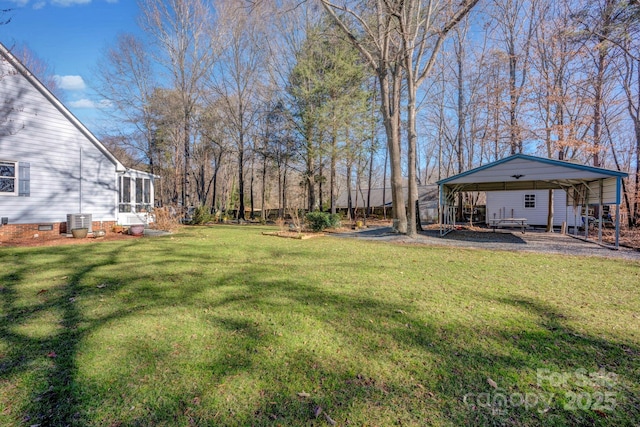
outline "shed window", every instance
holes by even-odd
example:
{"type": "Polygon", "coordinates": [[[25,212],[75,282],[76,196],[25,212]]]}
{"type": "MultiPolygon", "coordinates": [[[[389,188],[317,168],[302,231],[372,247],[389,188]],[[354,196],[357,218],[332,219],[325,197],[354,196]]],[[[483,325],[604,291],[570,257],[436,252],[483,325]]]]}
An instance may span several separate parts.
{"type": "Polygon", "coordinates": [[[524,207],[527,208],[535,208],[536,206],[536,198],[535,194],[525,194],[524,199],[524,207]]]}
{"type": "Polygon", "coordinates": [[[17,183],[17,178],[16,174],[17,170],[17,162],[0,161],[0,195],[16,195],[18,186],[17,183]]]}

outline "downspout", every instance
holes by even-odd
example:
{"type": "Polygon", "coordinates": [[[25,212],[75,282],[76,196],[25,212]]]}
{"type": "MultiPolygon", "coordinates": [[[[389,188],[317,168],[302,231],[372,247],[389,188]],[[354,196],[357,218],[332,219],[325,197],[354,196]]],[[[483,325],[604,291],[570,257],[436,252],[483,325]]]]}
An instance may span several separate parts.
{"type": "Polygon", "coordinates": [[[79,176],[79,213],[82,213],[83,198],[82,194],[83,168],[83,154],[82,147],[80,147],[79,158],[79,169],[80,167],[79,176]]]}

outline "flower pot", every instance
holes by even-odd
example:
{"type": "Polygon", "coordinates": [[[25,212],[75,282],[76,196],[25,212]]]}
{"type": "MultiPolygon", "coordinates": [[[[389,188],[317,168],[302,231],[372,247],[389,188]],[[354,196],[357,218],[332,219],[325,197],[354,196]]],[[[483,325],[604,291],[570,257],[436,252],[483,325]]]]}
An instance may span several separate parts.
{"type": "Polygon", "coordinates": [[[78,229],[72,229],[71,232],[74,238],[86,238],[88,233],[88,228],[80,228],[78,229]]]}
{"type": "Polygon", "coordinates": [[[129,228],[129,233],[134,236],[142,236],[144,232],[144,225],[142,224],[134,224],[136,225],[131,225],[129,228]]]}

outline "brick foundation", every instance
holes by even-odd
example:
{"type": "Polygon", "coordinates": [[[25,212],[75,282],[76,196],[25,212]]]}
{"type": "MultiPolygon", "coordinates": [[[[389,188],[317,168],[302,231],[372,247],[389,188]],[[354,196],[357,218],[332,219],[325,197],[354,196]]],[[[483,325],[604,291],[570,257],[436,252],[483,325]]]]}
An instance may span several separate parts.
{"type": "MultiPolygon", "coordinates": [[[[63,234],[67,234],[67,223],[66,222],[54,223],[17,224],[12,224],[0,225],[0,242],[9,242],[15,240],[20,240],[33,238],[37,238],[45,240],[49,238],[56,238],[63,234]],[[52,230],[38,230],[42,226],[50,227],[52,230]]],[[[104,229],[108,235],[113,232],[113,227],[117,221],[94,221],[92,224],[92,230],[104,229]]]]}

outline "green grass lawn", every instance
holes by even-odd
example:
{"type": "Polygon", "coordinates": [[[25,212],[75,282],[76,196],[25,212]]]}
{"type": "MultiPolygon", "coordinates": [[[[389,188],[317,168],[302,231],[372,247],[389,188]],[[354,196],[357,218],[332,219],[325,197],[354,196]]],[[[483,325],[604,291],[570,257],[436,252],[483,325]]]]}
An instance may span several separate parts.
{"type": "Polygon", "coordinates": [[[328,237],[301,241],[260,235],[266,228],[222,226],[184,229],[174,236],[54,247],[0,249],[0,426],[107,426],[288,426],[371,425],[519,425],[638,425],[640,419],[640,264],[616,260],[394,245],[328,237]]]}

